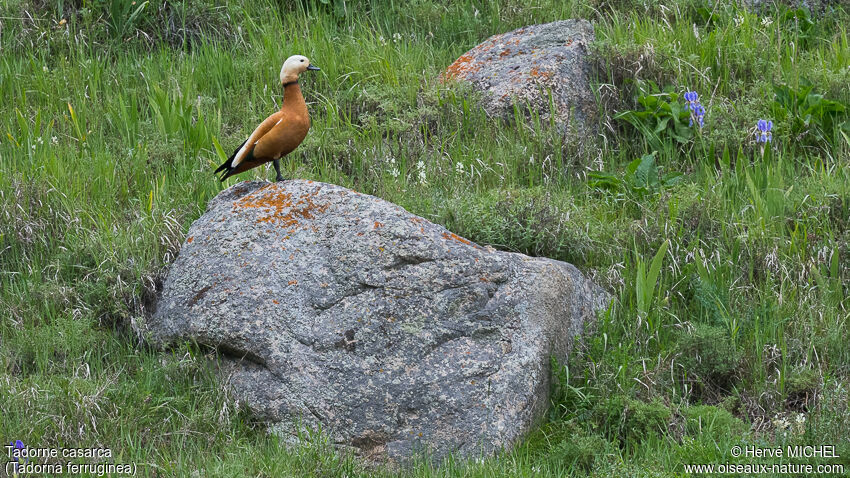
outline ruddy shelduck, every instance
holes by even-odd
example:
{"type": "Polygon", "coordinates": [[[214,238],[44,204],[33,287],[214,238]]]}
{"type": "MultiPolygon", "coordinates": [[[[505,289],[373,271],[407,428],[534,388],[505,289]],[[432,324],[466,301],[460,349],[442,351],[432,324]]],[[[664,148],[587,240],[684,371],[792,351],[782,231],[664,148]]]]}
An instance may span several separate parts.
{"type": "Polygon", "coordinates": [[[276,182],[285,180],[281,174],[279,160],[294,150],[304,140],[310,127],[310,120],[308,110],[298,82],[299,76],[302,72],[320,70],[304,56],[292,55],[284,62],[280,74],[280,81],[284,88],[284,97],[281,109],[264,120],[242,144],[236,149],[231,157],[216,170],[215,174],[222,172],[221,182],[231,176],[272,161],[276,174],[276,182]]]}

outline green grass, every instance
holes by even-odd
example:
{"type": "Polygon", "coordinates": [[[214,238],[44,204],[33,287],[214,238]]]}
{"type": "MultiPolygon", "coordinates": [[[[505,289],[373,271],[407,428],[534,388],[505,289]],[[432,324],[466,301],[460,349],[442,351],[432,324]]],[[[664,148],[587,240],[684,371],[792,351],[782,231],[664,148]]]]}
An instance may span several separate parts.
{"type": "Polygon", "coordinates": [[[319,2],[293,3],[270,0],[225,6],[212,0],[151,1],[137,14],[120,2],[0,0],[0,385],[0,438],[40,447],[109,447],[119,462],[136,462],[143,476],[392,476],[393,470],[372,470],[333,449],[318,435],[288,446],[269,435],[217,387],[214,357],[189,345],[165,354],[143,346],[127,324],[149,313],[160,279],[176,255],[188,226],[223,187],[247,179],[272,177],[261,168],[219,185],[210,172],[222,161],[213,144],[229,152],[281,101],[277,73],[284,58],[293,53],[306,54],[323,71],[302,81],[314,124],[308,137],[285,165],[284,175],[336,183],[387,199],[482,244],[573,262],[618,298],[576,347],[566,367],[556,364],[550,416],[514,450],[486,460],[447,463],[439,470],[421,461],[406,476],[669,476],[683,473],[683,463],[734,463],[732,445],[835,444],[842,458],[810,461],[850,465],[850,350],[847,346],[850,266],[850,138],[819,134],[820,119],[800,130],[773,107],[775,84],[798,89],[809,79],[817,93],[850,107],[850,8],[845,4],[809,21],[772,7],[760,16],[724,1],[713,7],[697,0],[650,8],[638,1],[347,1],[345,14],[319,2]],[[598,40],[592,47],[601,118],[598,138],[565,138],[534,116],[506,123],[486,118],[466,88],[437,80],[441,71],[462,53],[491,35],[524,25],[573,17],[593,19],[598,40]],[[611,119],[619,111],[639,109],[634,96],[651,81],[680,93],[696,89],[708,111],[705,128],[685,145],[666,140],[655,156],[658,172],[684,174],[676,184],[641,189],[626,170],[630,162],[652,152],[648,141],[627,124],[611,119]],[[774,119],[774,141],[763,157],[750,132],[759,118],[774,119]],[[587,179],[592,171],[608,173],[620,186],[602,189],[587,179]]]}

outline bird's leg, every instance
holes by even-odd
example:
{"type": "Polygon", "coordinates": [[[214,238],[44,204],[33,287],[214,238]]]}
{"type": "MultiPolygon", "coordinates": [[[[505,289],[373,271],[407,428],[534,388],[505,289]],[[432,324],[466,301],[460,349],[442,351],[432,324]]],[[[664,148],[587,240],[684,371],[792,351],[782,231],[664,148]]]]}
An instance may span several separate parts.
{"type": "Polygon", "coordinates": [[[279,159],[275,159],[274,161],[273,159],[273,165],[276,172],[276,179],[274,179],[278,182],[284,181],[284,178],[281,173],[279,159]]]}

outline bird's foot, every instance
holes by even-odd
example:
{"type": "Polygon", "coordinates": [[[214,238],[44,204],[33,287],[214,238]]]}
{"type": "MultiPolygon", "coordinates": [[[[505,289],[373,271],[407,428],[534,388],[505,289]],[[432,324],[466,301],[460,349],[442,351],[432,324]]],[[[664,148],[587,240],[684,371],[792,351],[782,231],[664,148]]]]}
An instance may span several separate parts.
{"type": "Polygon", "coordinates": [[[275,171],[276,173],[276,182],[281,182],[285,180],[281,173],[280,164],[279,159],[274,159],[272,163],[275,171]]]}

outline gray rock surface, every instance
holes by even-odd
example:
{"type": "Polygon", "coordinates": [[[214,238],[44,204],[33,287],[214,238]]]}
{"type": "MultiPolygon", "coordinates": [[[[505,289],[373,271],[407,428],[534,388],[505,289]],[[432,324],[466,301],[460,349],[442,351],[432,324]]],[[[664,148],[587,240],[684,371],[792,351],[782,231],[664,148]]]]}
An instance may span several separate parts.
{"type": "Polygon", "coordinates": [[[551,355],[565,362],[574,335],[606,305],[609,296],[567,263],[486,249],[385,201],[338,186],[302,180],[277,183],[243,182],[225,190],[210,202],[206,213],[191,226],[180,254],[170,270],[157,309],[141,330],[152,343],[163,346],[188,340],[219,348],[234,396],[276,432],[284,435],[319,426],[337,444],[356,448],[360,454],[378,461],[402,462],[421,450],[438,459],[451,452],[468,457],[509,447],[529,429],[547,408],[551,355]]]}
{"type": "Polygon", "coordinates": [[[483,106],[490,116],[513,118],[514,105],[535,111],[545,120],[554,114],[554,119],[565,131],[573,116],[582,131],[595,126],[598,115],[593,92],[588,81],[590,66],[587,57],[587,45],[594,40],[594,29],[589,21],[572,19],[524,27],[507,33],[494,35],[457,59],[444,73],[444,77],[468,81],[474,88],[483,92],[483,106]]]}
{"type": "Polygon", "coordinates": [[[774,9],[786,7],[797,8],[803,7],[809,9],[812,14],[823,14],[834,8],[841,7],[846,8],[850,7],[850,0],[742,0],[742,4],[752,8],[757,12],[772,13],[774,9]]]}

